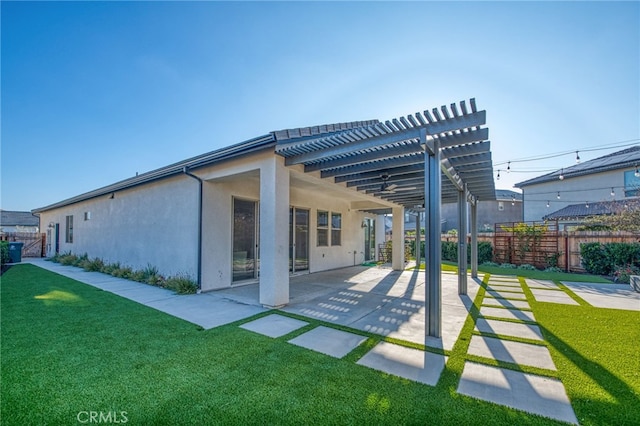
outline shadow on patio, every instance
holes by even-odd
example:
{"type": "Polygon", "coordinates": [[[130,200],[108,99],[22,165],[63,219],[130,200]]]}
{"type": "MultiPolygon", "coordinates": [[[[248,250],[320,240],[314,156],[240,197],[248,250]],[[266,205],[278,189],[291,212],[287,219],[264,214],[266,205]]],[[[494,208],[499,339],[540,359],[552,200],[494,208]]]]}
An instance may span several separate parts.
{"type": "MultiPolygon", "coordinates": [[[[468,295],[461,296],[457,294],[457,274],[442,273],[442,338],[425,337],[425,300],[424,271],[394,271],[387,267],[370,267],[356,266],[340,269],[290,277],[290,303],[281,310],[336,324],[446,350],[452,349],[466,318],[473,300],[478,290],[478,284],[473,279],[468,279],[468,295]]],[[[258,304],[258,284],[221,290],[217,293],[236,301],[249,304],[258,304]]]]}

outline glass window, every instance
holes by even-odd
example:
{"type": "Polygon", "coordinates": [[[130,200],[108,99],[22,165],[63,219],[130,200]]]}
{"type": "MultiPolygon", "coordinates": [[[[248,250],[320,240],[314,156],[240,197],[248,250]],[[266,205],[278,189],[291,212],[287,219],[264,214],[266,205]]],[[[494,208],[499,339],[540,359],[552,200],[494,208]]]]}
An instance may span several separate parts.
{"type": "Polygon", "coordinates": [[[640,172],[636,177],[636,171],[634,170],[624,172],[624,189],[625,197],[631,197],[640,196],[640,172]]]}
{"type": "Polygon", "coordinates": [[[70,216],[66,216],[65,241],[67,243],[73,243],[73,217],[71,214],[70,216]]]}
{"type": "Polygon", "coordinates": [[[331,246],[337,246],[341,245],[341,213],[331,213],[331,246]]]}
{"type": "Polygon", "coordinates": [[[317,246],[329,246],[328,240],[329,224],[329,213],[326,211],[317,211],[317,246]]]}

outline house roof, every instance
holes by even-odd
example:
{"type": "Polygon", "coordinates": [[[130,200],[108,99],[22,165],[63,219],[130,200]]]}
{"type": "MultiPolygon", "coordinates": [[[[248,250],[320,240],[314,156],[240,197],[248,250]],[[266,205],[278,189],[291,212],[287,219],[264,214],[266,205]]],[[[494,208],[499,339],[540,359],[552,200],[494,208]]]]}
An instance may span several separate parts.
{"type": "Polygon", "coordinates": [[[0,225],[5,226],[39,226],[39,217],[33,216],[31,212],[18,211],[14,211],[0,210],[0,225]]]}
{"type": "Polygon", "coordinates": [[[640,164],[640,144],[623,150],[555,171],[551,173],[534,178],[513,185],[518,188],[522,188],[531,185],[557,180],[562,173],[565,179],[575,177],[636,166],[640,164]]]}
{"type": "Polygon", "coordinates": [[[344,182],[360,191],[408,207],[424,203],[424,156],[425,144],[420,141],[420,131],[427,133],[427,150],[437,142],[440,149],[442,180],[442,200],[455,199],[459,190],[465,185],[470,194],[483,200],[495,199],[488,129],[480,127],[486,122],[486,111],[477,111],[475,101],[471,98],[469,111],[464,100],[460,104],[460,109],[453,103],[450,109],[445,106],[428,111],[382,123],[377,120],[357,121],[281,130],[179,162],[34,210],[38,213],[94,198],[186,172],[263,149],[274,148],[276,153],[286,158],[286,165],[304,164],[305,172],[320,171],[323,178],[333,178],[336,183],[344,182]],[[398,195],[384,193],[379,190],[382,182],[380,176],[382,172],[389,174],[389,185],[403,186],[414,185],[414,189],[398,195]]]}
{"type": "Polygon", "coordinates": [[[511,201],[515,199],[515,201],[522,201],[522,194],[518,192],[510,190],[498,189],[496,189],[496,200],[506,200],[511,201]]]}
{"type": "Polygon", "coordinates": [[[543,220],[555,220],[578,219],[592,216],[607,215],[613,214],[629,206],[629,200],[614,200],[612,201],[608,201],[589,203],[572,204],[543,217],[543,220]]]}

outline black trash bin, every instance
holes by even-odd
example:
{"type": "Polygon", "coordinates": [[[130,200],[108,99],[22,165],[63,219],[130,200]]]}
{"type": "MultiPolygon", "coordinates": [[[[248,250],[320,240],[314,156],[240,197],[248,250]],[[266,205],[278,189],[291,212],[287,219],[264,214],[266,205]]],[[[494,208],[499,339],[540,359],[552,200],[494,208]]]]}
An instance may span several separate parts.
{"type": "Polygon", "coordinates": [[[24,243],[20,242],[9,242],[9,251],[10,263],[20,263],[21,261],[22,254],[22,250],[24,243]]]}

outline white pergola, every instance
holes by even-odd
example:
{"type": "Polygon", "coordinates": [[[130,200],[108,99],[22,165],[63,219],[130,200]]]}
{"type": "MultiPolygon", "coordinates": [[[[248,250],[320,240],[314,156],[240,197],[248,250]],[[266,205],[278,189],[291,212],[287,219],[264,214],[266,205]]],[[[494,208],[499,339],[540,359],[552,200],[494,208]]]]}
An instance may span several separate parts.
{"type": "MultiPolygon", "coordinates": [[[[274,132],[276,140],[276,153],[284,157],[286,166],[304,165],[304,172],[320,172],[320,176],[397,205],[391,213],[400,215],[400,221],[394,219],[394,231],[403,229],[397,222],[403,221],[404,211],[425,212],[426,233],[425,280],[426,291],[425,316],[427,335],[441,337],[441,276],[440,207],[442,202],[457,202],[459,214],[458,288],[459,294],[467,294],[467,203],[470,203],[471,243],[471,277],[477,277],[477,231],[476,208],[478,200],[495,200],[495,192],[488,129],[483,127],[486,123],[486,111],[477,111],[475,99],[471,99],[468,107],[466,101],[417,113],[382,123],[376,120],[338,125],[320,126],[274,132]]],[[[394,253],[403,252],[404,238],[393,238],[394,253]]],[[[394,259],[393,267],[400,270],[403,266],[394,259]]]]}

